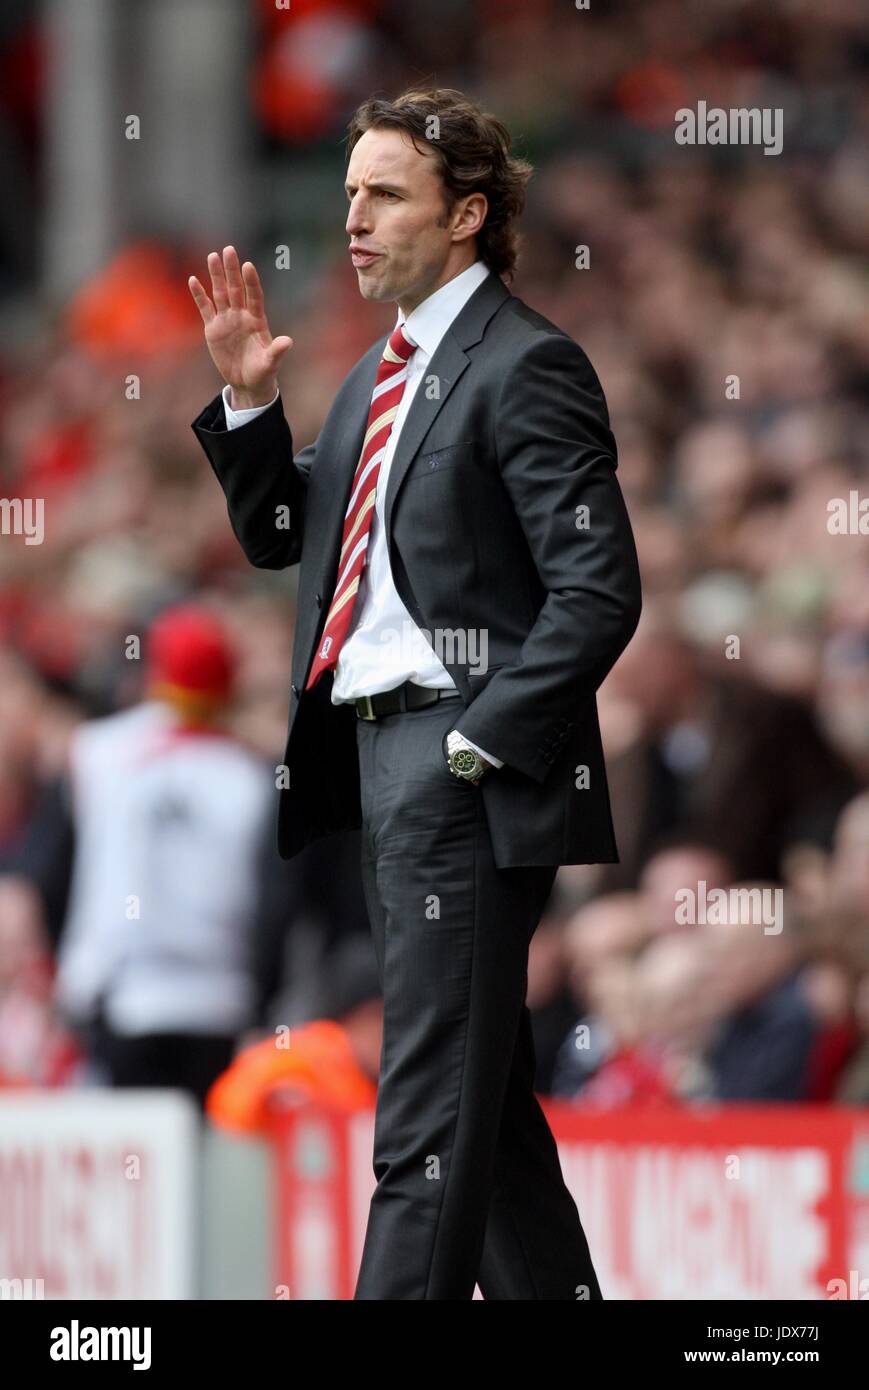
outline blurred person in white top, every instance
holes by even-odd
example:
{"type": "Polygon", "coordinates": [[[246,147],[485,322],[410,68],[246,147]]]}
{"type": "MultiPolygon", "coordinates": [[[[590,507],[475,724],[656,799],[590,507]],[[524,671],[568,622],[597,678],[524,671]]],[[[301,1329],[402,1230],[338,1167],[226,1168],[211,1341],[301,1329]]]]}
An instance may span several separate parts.
{"type": "Polygon", "coordinates": [[[149,630],[145,700],[132,708],[82,724],[71,748],[71,793],[76,845],[70,900],[59,951],[57,1002],[67,1019],[92,1031],[92,1059],[114,1086],[178,1086],[203,1101],[206,1089],[232,1058],[236,1040],[253,1022],[257,1000],[251,948],[258,901],[258,859],[273,808],[273,783],[263,762],[233,739],[219,723],[232,694],[236,661],[222,626],[210,612],[189,603],[162,613],[149,630]]]}

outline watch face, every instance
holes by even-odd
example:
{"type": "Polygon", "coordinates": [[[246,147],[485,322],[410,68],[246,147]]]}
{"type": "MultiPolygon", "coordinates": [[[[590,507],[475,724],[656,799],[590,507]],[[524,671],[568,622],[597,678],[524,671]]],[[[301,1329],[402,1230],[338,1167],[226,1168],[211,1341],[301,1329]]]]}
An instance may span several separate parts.
{"type": "Polygon", "coordinates": [[[478,766],[477,757],[476,753],[472,750],[468,749],[458,749],[451,756],[451,764],[455,772],[461,775],[465,776],[476,771],[478,766]]]}

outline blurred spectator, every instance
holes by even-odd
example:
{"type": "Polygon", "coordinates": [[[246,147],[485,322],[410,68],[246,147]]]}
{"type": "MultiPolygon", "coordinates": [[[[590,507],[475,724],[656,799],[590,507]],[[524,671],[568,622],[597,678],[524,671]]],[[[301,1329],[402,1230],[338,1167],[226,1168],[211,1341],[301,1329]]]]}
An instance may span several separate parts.
{"type": "Polygon", "coordinates": [[[807,1079],[803,1097],[809,1103],[831,1101],[850,1060],[856,1052],[861,1037],[855,1012],[859,998],[859,982],[842,962],[834,956],[829,958],[818,955],[809,961],[800,975],[800,984],[818,1029],[809,1059],[807,1079]]]}
{"type": "Polygon", "coordinates": [[[614,1047],[592,1077],[580,1088],[579,1103],[613,1108],[626,1105],[673,1104],[712,1096],[714,1080],[702,1054],[710,1024],[705,988],[708,968],[701,941],[695,936],[683,934],[660,938],[649,945],[635,965],[607,966],[607,971],[626,970],[620,989],[613,995],[607,986],[613,979],[606,973],[594,983],[591,996],[599,998],[601,1015],[609,1022],[614,1047]]]}
{"type": "Polygon", "coordinates": [[[698,835],[719,849],[739,877],[778,877],[788,846],[805,841],[828,845],[837,813],[857,788],[855,775],[826,740],[813,715],[801,700],[768,690],[749,677],[728,670],[724,661],[715,669],[666,623],[651,617],[640,621],[638,632],[613,673],[615,687],[644,711],[645,734],[632,754],[635,765],[633,814],[638,822],[633,852],[643,860],[665,834],[698,835]]]}
{"type": "Polygon", "coordinates": [[[560,909],[557,891],[546,908],[531,939],[528,959],[526,1004],[530,1013],[532,1037],[535,1055],[535,1090],[546,1095],[551,1092],[554,1070],[565,1035],[572,1025],[576,1016],[576,1004],[568,980],[565,928],[569,918],[560,909]]]}
{"type": "Polygon", "coordinates": [[[811,1098],[862,1104],[869,1103],[869,1032],[867,1013],[869,994],[869,793],[863,793],[846,805],[837,825],[832,852],[808,866],[803,863],[791,867],[797,879],[807,962],[803,976],[808,998],[823,1028],[814,1059],[811,1098]]]}
{"type": "Polygon", "coordinates": [[[856,994],[855,1007],[856,1019],[861,1039],[859,1046],[849,1060],[841,1075],[832,1098],[841,1103],[864,1106],[869,1105],[869,971],[860,980],[856,994]]]}
{"type": "Polygon", "coordinates": [[[0,875],[21,876],[37,890],[50,945],[57,942],[66,906],[72,855],[72,829],[60,771],[60,752],[52,750],[50,741],[55,734],[57,711],[42,684],[13,653],[0,649],[0,875]]]}
{"type": "MultiPolygon", "coordinates": [[[[801,944],[786,914],[772,923],[742,921],[731,915],[674,928],[674,907],[654,894],[604,897],[578,913],[568,931],[573,987],[588,1007],[560,1050],[553,1075],[553,1093],[578,1103],[605,1106],[720,1101],[786,1102],[828,1099],[837,1076],[856,1042],[846,980],[806,972],[801,944]]],[[[679,863],[683,852],[674,852],[648,868],[646,880],[661,890],[669,868],[679,863]]],[[[672,879],[673,896],[688,886],[696,894],[699,881],[672,879]]],[[[776,887],[759,883],[731,884],[735,891],[776,887]]]]}
{"type": "MultiPolygon", "coordinates": [[[[709,1009],[721,1019],[707,1054],[714,1077],[714,1098],[724,1101],[781,1102],[809,1099],[810,1058],[819,1030],[819,1021],[814,1017],[799,970],[799,957],[787,922],[780,932],[767,934],[761,926],[732,920],[705,928],[709,965],[706,993],[709,1009]]],[[[734,886],[761,887],[758,883],[734,886]]]]}
{"type": "Polygon", "coordinates": [[[78,1074],[81,1055],[72,1035],[62,1027],[53,1010],[54,967],[38,895],[25,879],[6,876],[0,879],[0,1087],[55,1087],[71,1083],[78,1074]]]}
{"type": "Polygon", "coordinates": [[[734,879],[733,866],[721,852],[699,842],[688,840],[674,833],[668,847],[663,847],[647,861],[639,877],[639,889],[642,896],[645,915],[652,933],[659,935],[680,929],[677,914],[678,894],[687,888],[695,893],[699,892],[699,885],[703,883],[707,891],[724,888],[734,879]]]}
{"type": "Polygon", "coordinates": [[[166,612],[153,624],[148,637],[148,699],[131,709],[81,726],[74,739],[71,753],[76,845],[70,912],[61,943],[57,999],[67,1015],[81,1025],[98,1022],[96,1054],[115,1086],[180,1086],[203,1101],[207,1088],[231,1058],[237,1036],[252,1022],[256,999],[251,947],[259,887],[256,874],[259,845],[273,806],[274,787],[265,765],[220,728],[220,712],[231,698],[236,660],[220,623],[206,611],[189,604],[166,612]]]}
{"type": "Polygon", "coordinates": [[[568,982],[576,998],[587,1008],[563,1045],[554,1064],[551,1094],[571,1099],[621,1046],[630,1044],[636,1039],[635,978],[632,964],[649,938],[649,930],[637,894],[613,894],[596,900],[575,914],[565,929],[568,982]]]}

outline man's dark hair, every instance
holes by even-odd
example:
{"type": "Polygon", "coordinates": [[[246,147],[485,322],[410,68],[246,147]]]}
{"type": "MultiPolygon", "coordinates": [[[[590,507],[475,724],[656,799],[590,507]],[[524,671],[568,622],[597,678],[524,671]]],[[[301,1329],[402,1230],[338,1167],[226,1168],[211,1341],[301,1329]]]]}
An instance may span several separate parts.
{"type": "Polygon", "coordinates": [[[356,110],[348,126],[347,158],[362,135],[372,128],[391,128],[406,132],[418,150],[435,150],[447,196],[447,214],[458,198],[480,191],[488,198],[488,212],[477,238],[479,256],[494,273],[513,278],[520,239],[515,224],[525,204],[525,186],[533,171],[531,164],[511,154],[511,137],[505,125],[454,88],[410,89],[392,101],[376,98],[365,102],[356,110]]]}

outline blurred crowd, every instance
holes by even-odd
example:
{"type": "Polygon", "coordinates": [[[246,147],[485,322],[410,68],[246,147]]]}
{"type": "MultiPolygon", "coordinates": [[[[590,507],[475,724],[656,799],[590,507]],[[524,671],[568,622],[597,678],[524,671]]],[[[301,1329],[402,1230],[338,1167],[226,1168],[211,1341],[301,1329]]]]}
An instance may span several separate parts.
{"type": "MultiPolygon", "coordinates": [[[[560,869],[549,908],[532,942],[528,982],[541,1092],[580,1104],[611,1106],[736,1101],[869,1103],[869,516],[861,534],[859,500],[868,498],[869,176],[865,160],[869,31],[856,2],[703,5],[613,4],[593,22],[570,6],[491,3],[443,24],[443,6],[300,5],[299,18],[310,25],[306,87],[293,80],[299,52],[264,24],[253,86],[265,163],[321,151],[324,177],[342,181],[337,139],[362,86],[396,89],[422,71],[469,90],[508,122],[534,164],[516,293],[572,335],[588,351],[606,391],[644,581],[644,613],[636,636],[598,694],[621,863],[560,869]],[[783,106],[784,152],[676,147],[672,113],[701,99],[715,106],[783,106]],[[748,921],[679,921],[678,894],[719,888],[775,889],[781,897],[781,931],[748,921]],[[859,520],[842,534],[828,523],[836,498],[859,520]]],[[[245,825],[250,892],[233,906],[249,986],[230,1023],[179,1005],[166,1077],[186,1037],[221,1036],[211,1071],[188,1084],[219,1122],[255,1130],[280,1090],[294,1086],[350,1106],[368,1103],[377,1072],[379,1008],[353,834],[280,862],[274,849],[275,769],[284,753],[296,575],[251,571],[231,533],[222,494],[189,424],[219,388],[185,284],[210,249],[140,240],[123,247],[0,366],[0,493],[44,500],[44,538],[0,537],[0,1086],[160,1083],[160,1059],[119,1057],[118,1036],[160,1026],[112,1003],[112,972],[79,1008],[57,985],[85,843],[74,772],[82,731],[143,710],[190,727],[189,707],[155,695],[144,674],[149,632],[160,613],[191,602],[220,622],[235,656],[232,691],[208,713],[204,804],[229,797],[227,741],[261,777],[270,809],[245,825]]],[[[297,448],[314,438],[340,380],[394,315],[360,300],[337,224],[288,321],[283,290],[259,256],[274,330],[295,338],[280,382],[297,448]]],[[[160,861],[193,931],[207,936],[209,908],[171,854],[160,861]]],[[[172,799],[154,804],[176,842],[197,832],[172,799]]],[[[163,970],[190,969],[183,942],[166,937],[163,970]]]]}

